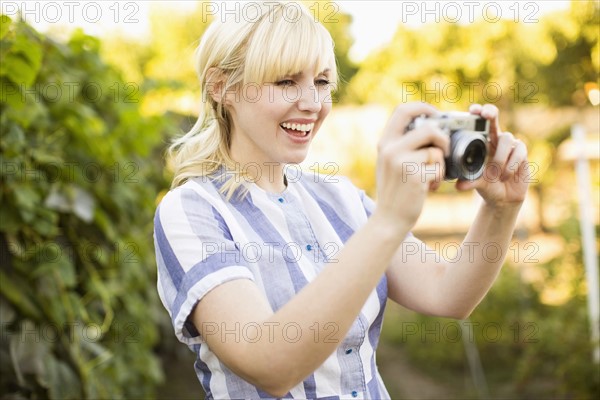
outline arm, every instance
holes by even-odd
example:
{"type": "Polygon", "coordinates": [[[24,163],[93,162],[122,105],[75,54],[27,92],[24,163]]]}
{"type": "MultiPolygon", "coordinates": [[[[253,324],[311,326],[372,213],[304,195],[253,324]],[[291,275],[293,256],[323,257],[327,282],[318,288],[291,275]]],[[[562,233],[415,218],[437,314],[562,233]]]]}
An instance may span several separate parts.
{"type": "Polygon", "coordinates": [[[274,314],[267,301],[254,283],[248,280],[235,280],[219,286],[207,294],[198,304],[193,314],[193,321],[211,348],[233,372],[276,397],[282,397],[294,386],[319,367],[338,346],[356,318],[367,298],[382,276],[402,236],[397,231],[384,229],[377,216],[373,215],[367,224],[350,239],[339,254],[337,263],[330,263],[308,286],[274,314]],[[215,325],[233,331],[238,323],[241,327],[250,323],[260,325],[262,333],[258,341],[234,340],[233,336],[210,335],[209,327],[215,325]],[[290,323],[300,327],[302,333],[297,341],[287,340],[282,328],[290,323]],[[335,324],[337,334],[331,338],[331,323],[335,324]],[[315,322],[321,331],[317,337],[314,333],[315,322]]]}
{"type": "Polygon", "coordinates": [[[432,107],[419,103],[398,107],[390,120],[380,144],[380,155],[378,161],[378,188],[380,203],[368,222],[351,237],[337,257],[338,262],[327,265],[318,276],[284,306],[274,313],[260,291],[252,282],[243,280],[232,281],[218,286],[201,299],[192,314],[192,320],[212,351],[234,372],[249,382],[276,396],[282,396],[322,364],[337,347],[350,328],[370,294],[385,272],[397,248],[420,214],[430,182],[422,182],[416,175],[405,176],[404,165],[408,163],[424,163],[431,152],[419,148],[434,144],[441,148],[448,146],[448,138],[435,128],[424,127],[404,136],[405,126],[417,115],[434,112],[432,107]],[[214,335],[210,328],[216,325],[231,330],[249,323],[273,329],[273,335],[264,334],[256,340],[237,340],[232,336],[214,335]],[[303,333],[294,344],[283,335],[282,328],[289,323],[299,324],[303,333]],[[318,337],[323,338],[332,332],[326,328],[333,323],[337,329],[336,341],[315,340],[314,327],[317,322],[320,330],[318,337]],[[410,208],[403,204],[402,199],[412,197],[410,208]]]}
{"type": "Polygon", "coordinates": [[[476,106],[471,107],[471,111],[492,120],[489,170],[476,182],[457,182],[457,189],[462,190],[477,189],[484,201],[459,250],[460,257],[450,263],[437,255],[422,242],[415,238],[410,238],[400,246],[387,273],[389,289],[389,297],[394,301],[418,312],[461,319],[466,318],[479,303],[491,287],[501,268],[506,255],[519,210],[526,194],[528,170],[526,146],[508,133],[500,132],[497,119],[497,109],[492,106],[476,106]],[[493,256],[487,254],[482,250],[487,246],[494,251],[493,256]]]}

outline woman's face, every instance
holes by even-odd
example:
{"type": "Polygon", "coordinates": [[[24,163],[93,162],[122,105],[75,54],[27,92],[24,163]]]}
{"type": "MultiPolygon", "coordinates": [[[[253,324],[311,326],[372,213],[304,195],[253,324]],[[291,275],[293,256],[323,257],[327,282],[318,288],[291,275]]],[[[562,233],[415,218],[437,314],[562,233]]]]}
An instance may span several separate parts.
{"type": "Polygon", "coordinates": [[[232,118],[233,123],[232,130],[231,153],[233,159],[243,165],[256,162],[260,168],[272,168],[273,163],[281,164],[300,163],[306,158],[310,143],[331,109],[331,88],[328,69],[315,75],[312,69],[307,69],[297,74],[283,77],[274,82],[261,84],[249,83],[235,92],[225,93],[225,104],[232,118]]]}

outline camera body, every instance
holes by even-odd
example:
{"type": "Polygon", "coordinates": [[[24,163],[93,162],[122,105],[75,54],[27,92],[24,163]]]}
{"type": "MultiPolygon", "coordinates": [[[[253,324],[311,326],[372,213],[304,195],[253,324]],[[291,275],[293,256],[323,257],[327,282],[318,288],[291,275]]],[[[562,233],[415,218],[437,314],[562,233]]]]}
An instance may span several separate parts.
{"type": "Polygon", "coordinates": [[[446,112],[428,116],[416,117],[408,126],[408,130],[412,130],[432,121],[444,132],[450,137],[450,154],[445,159],[445,180],[452,180],[456,179],[473,181],[482,176],[487,158],[490,122],[486,119],[466,112],[446,112]]]}

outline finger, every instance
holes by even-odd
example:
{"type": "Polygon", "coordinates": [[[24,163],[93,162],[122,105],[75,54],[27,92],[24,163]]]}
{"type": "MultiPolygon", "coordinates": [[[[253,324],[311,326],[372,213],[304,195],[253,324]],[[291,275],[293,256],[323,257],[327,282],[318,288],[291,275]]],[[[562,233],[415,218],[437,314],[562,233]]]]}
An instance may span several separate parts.
{"type": "Polygon", "coordinates": [[[479,181],[482,179],[480,177],[479,179],[475,181],[465,180],[459,180],[455,183],[455,187],[457,191],[466,191],[471,190],[476,188],[480,185],[479,181]]]}
{"type": "Polygon", "coordinates": [[[421,173],[422,181],[430,183],[430,189],[434,186],[440,187],[439,185],[443,179],[445,170],[445,166],[444,155],[441,149],[434,147],[427,147],[418,151],[420,156],[425,158],[421,165],[421,173]]]}
{"type": "Polygon", "coordinates": [[[436,147],[429,146],[421,149],[418,152],[420,156],[423,160],[421,161],[426,165],[433,165],[439,163],[444,164],[444,153],[440,148],[436,147]]]}
{"type": "Polygon", "coordinates": [[[482,106],[482,105],[475,103],[476,104],[471,104],[471,106],[469,108],[469,112],[472,114],[479,115],[481,114],[482,106]]]}
{"type": "Polygon", "coordinates": [[[438,128],[436,124],[432,122],[428,122],[422,126],[406,133],[399,140],[406,149],[415,150],[421,148],[434,146],[442,150],[442,154],[449,154],[450,148],[450,137],[438,128]]]}
{"type": "Polygon", "coordinates": [[[429,182],[429,191],[435,191],[440,187],[442,182],[444,178],[445,170],[445,164],[444,155],[441,149],[433,147],[428,147],[428,159],[424,167],[424,172],[425,180],[429,182]],[[426,179],[431,176],[433,179],[426,179]]]}
{"type": "Polygon", "coordinates": [[[397,107],[392,114],[385,128],[383,140],[391,135],[392,136],[404,134],[408,125],[417,117],[423,115],[429,116],[434,114],[437,112],[436,108],[427,103],[419,102],[409,103],[403,104],[397,107]]]}
{"type": "Polygon", "coordinates": [[[490,141],[492,145],[492,148],[495,148],[499,135],[501,131],[499,123],[499,112],[498,108],[494,105],[490,104],[486,104],[482,106],[480,116],[490,121],[490,132],[489,130],[490,137],[490,141]]]}
{"type": "Polygon", "coordinates": [[[522,164],[527,160],[527,150],[526,146],[522,141],[517,139],[515,141],[511,152],[504,168],[501,177],[501,181],[506,181],[510,179],[514,176],[519,173],[522,168],[522,164]]]}
{"type": "Polygon", "coordinates": [[[494,152],[496,145],[499,133],[501,132],[498,115],[499,115],[499,110],[495,105],[489,104],[482,105],[478,104],[473,104],[469,107],[469,111],[471,114],[478,115],[485,119],[490,120],[490,132],[489,130],[491,147],[492,152],[494,152]]]}
{"type": "Polygon", "coordinates": [[[480,115],[485,118],[491,120],[497,119],[498,117],[499,111],[497,107],[495,105],[491,104],[486,104],[482,106],[482,107],[480,115]]]}
{"type": "Polygon", "coordinates": [[[430,182],[429,187],[429,191],[434,191],[438,190],[442,183],[442,181],[440,180],[438,181],[434,181],[430,182]]]}
{"type": "Polygon", "coordinates": [[[499,135],[497,142],[495,151],[492,155],[490,162],[494,163],[499,169],[499,171],[503,171],[503,170],[514,147],[515,147],[516,141],[513,135],[509,132],[504,132],[499,135]]]}

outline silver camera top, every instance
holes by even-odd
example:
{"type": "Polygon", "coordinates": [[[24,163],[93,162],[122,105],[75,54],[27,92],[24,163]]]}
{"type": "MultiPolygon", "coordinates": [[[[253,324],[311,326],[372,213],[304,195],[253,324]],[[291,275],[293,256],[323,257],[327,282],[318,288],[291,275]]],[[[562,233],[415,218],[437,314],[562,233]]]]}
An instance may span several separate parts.
{"type": "Polygon", "coordinates": [[[451,132],[461,130],[477,132],[482,132],[486,137],[489,132],[489,121],[481,117],[465,112],[442,112],[429,116],[425,116],[425,115],[415,118],[408,128],[410,130],[420,127],[428,121],[432,121],[436,123],[440,129],[451,132]]]}

